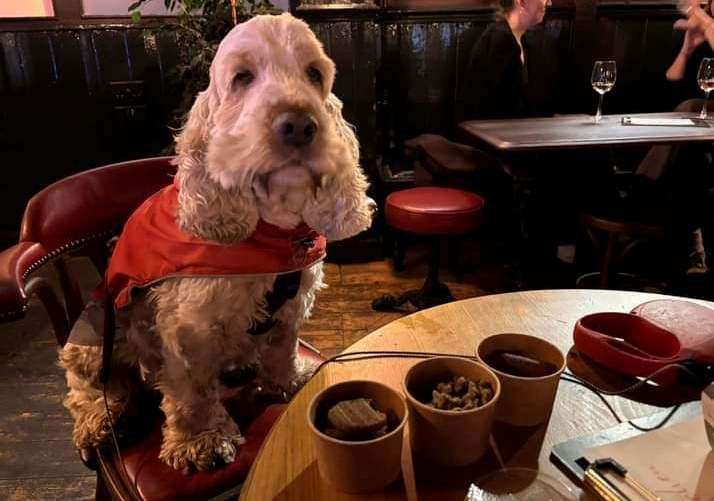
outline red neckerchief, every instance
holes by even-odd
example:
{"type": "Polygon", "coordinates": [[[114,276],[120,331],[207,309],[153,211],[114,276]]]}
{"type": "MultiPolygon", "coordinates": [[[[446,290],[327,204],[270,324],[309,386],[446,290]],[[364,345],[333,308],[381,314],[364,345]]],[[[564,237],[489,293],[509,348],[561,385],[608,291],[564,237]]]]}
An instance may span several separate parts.
{"type": "Polygon", "coordinates": [[[111,258],[106,275],[107,289],[113,298],[116,310],[130,304],[132,290],[150,285],[166,278],[196,276],[278,274],[304,269],[323,259],[326,253],[326,238],[303,224],[292,230],[285,230],[260,220],[251,236],[237,244],[226,245],[194,237],[182,231],[177,225],[178,189],[172,183],[153,195],[140,206],[127,221],[111,258]]]}

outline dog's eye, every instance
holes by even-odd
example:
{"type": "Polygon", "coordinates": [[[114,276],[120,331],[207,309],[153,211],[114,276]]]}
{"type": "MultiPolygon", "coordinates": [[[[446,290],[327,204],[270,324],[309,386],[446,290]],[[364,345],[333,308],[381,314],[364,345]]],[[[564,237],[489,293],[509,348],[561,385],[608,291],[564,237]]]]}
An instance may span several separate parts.
{"type": "Polygon", "coordinates": [[[242,70],[235,75],[233,79],[233,84],[236,85],[238,84],[243,85],[247,85],[251,83],[254,79],[253,73],[247,70],[242,70]]]}
{"type": "Polygon", "coordinates": [[[310,81],[315,84],[320,85],[322,85],[323,79],[321,72],[316,68],[312,66],[307,69],[307,75],[310,81]]]}

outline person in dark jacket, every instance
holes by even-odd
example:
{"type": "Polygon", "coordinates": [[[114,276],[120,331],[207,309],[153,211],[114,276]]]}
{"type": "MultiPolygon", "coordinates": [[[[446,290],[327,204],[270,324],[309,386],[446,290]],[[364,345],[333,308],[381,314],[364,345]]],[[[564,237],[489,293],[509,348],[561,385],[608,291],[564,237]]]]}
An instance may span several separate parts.
{"type": "Polygon", "coordinates": [[[542,22],[549,0],[501,0],[496,20],[486,28],[471,52],[465,89],[468,115],[470,119],[493,118],[511,118],[550,114],[548,101],[552,92],[552,82],[541,82],[533,70],[539,65],[548,64],[536,56],[529,43],[531,38],[525,33],[542,22]]]}
{"type": "MultiPolygon", "coordinates": [[[[559,87],[568,72],[560,66],[569,60],[558,52],[556,40],[537,27],[542,23],[550,0],[499,0],[500,7],[496,15],[496,20],[487,26],[471,51],[462,92],[464,105],[463,120],[523,118],[554,115],[557,101],[561,112],[567,100],[559,87]]],[[[514,228],[513,220],[517,219],[516,230],[503,237],[507,239],[507,246],[516,254],[512,259],[520,264],[526,281],[531,286],[541,286],[539,275],[548,276],[547,270],[560,266],[556,258],[559,244],[568,243],[575,231],[575,200],[571,190],[563,190],[560,186],[574,183],[571,157],[561,152],[545,152],[512,159],[504,167],[507,177],[492,170],[477,173],[477,183],[481,184],[490,203],[500,209],[501,228],[514,228]]]]}

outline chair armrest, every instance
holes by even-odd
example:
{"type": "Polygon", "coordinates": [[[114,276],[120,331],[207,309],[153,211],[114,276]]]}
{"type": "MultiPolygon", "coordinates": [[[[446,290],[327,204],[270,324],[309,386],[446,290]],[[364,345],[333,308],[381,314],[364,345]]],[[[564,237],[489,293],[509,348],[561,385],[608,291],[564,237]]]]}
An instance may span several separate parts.
{"type": "Polygon", "coordinates": [[[311,344],[301,338],[298,338],[298,354],[301,358],[305,358],[316,363],[322,363],[325,359],[320,350],[311,344]]]}
{"type": "Polygon", "coordinates": [[[28,295],[26,288],[27,277],[34,267],[47,253],[41,244],[32,242],[21,242],[0,253],[0,321],[7,321],[22,318],[27,307],[28,295]]]}

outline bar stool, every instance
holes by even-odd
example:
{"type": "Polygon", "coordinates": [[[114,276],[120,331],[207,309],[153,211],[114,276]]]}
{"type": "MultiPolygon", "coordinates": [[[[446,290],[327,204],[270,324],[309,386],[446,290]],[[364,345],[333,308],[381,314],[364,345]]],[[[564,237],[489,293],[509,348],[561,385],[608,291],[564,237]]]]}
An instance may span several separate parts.
{"type": "Polygon", "coordinates": [[[378,311],[391,311],[409,301],[417,309],[427,308],[455,300],[447,286],[439,280],[440,242],[442,237],[461,235],[474,231],[482,224],[485,200],[475,194],[458,189],[441,187],[418,187],[394,192],[388,196],[385,203],[385,222],[395,230],[428,237],[430,242],[430,257],[427,277],[421,289],[407,291],[397,296],[385,295],[373,301],[372,308],[378,311]]]}
{"type": "MultiPolygon", "coordinates": [[[[415,182],[416,186],[435,186],[448,187],[468,191],[477,191],[478,183],[476,173],[486,170],[501,170],[496,159],[468,145],[451,141],[442,136],[433,134],[422,134],[404,141],[404,156],[414,164],[415,182]]],[[[385,250],[392,254],[394,259],[394,270],[402,271],[408,239],[385,232],[385,250]]],[[[456,265],[460,244],[459,239],[449,239],[449,269],[458,275],[462,270],[456,265]]]]}

